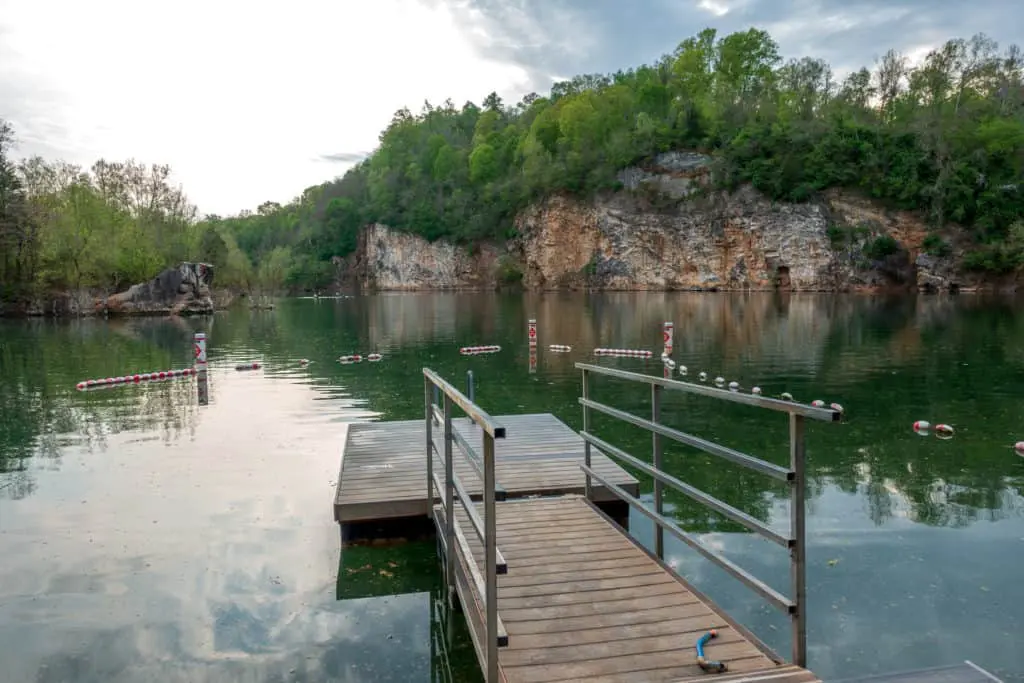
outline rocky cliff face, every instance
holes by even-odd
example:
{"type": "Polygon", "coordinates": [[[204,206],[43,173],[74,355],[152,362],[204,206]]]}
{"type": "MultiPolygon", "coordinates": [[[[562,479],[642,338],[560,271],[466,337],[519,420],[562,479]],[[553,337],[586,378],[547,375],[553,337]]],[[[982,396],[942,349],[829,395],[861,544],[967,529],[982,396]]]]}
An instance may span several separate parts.
{"type": "Polygon", "coordinates": [[[711,159],[698,154],[674,152],[661,155],[646,167],[627,169],[619,177],[625,189],[590,202],[557,196],[527,209],[516,220],[519,237],[504,246],[480,246],[474,254],[444,242],[431,242],[377,225],[367,227],[354,265],[360,285],[393,290],[490,287],[519,277],[528,289],[591,288],[617,290],[753,290],[835,291],[902,288],[944,292],[980,288],[986,284],[961,272],[956,229],[947,232],[943,249],[923,250],[929,231],[921,218],[909,212],[888,211],[871,202],[841,191],[829,191],[820,201],[798,204],[771,201],[748,186],[732,193],[710,190],[711,159]]]}
{"type": "Polygon", "coordinates": [[[430,242],[418,236],[393,230],[383,225],[373,224],[364,228],[355,256],[348,265],[349,284],[357,284],[365,288],[385,290],[468,289],[494,286],[499,249],[493,245],[481,245],[472,251],[442,240],[430,242]]]}

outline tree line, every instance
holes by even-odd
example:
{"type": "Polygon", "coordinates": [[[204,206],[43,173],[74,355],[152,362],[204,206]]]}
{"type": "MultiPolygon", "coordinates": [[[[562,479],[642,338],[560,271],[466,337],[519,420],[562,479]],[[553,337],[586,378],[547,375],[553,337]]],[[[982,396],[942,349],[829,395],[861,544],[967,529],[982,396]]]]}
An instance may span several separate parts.
{"type": "Polygon", "coordinates": [[[377,150],[338,179],[310,188],[284,206],[273,201],[231,217],[209,216],[197,221],[183,196],[166,187],[164,169],[104,164],[122,188],[148,176],[142,187],[163,187],[152,202],[125,201],[135,190],[110,191],[98,171],[69,173],[64,166],[34,162],[58,180],[41,183],[27,172],[32,160],[16,167],[3,156],[9,141],[0,146],[0,231],[5,255],[0,281],[54,285],[132,279],[187,252],[213,261],[234,285],[324,288],[334,277],[333,259],[353,252],[361,225],[378,222],[431,239],[445,238],[464,244],[514,237],[514,218],[526,205],[557,192],[583,197],[619,189],[618,171],[664,151],[688,147],[715,154],[715,181],[726,190],[746,182],[779,200],[807,201],[828,187],[849,187],[897,208],[920,211],[936,229],[928,248],[938,253],[948,249],[938,231],[951,222],[967,227],[971,243],[967,267],[1001,274],[1024,266],[1024,57],[1016,45],[1003,49],[985,35],[950,40],[912,67],[906,56],[892,49],[874,64],[838,79],[825,61],[812,58],[783,60],[777,44],[766,31],[754,29],[722,36],[707,28],[652,64],[610,74],[588,74],[555,84],[547,96],[531,93],[512,105],[492,93],[479,104],[425,103],[418,113],[401,108],[380,136],[377,150]],[[74,266],[54,258],[59,248],[68,253],[87,244],[115,246],[86,250],[85,265],[74,266]]]}

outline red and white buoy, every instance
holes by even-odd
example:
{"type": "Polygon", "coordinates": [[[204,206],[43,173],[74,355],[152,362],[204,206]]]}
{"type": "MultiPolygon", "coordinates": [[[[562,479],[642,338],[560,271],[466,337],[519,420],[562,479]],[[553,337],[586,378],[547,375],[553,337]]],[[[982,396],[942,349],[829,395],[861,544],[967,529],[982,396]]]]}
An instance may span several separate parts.
{"type": "Polygon", "coordinates": [[[572,347],[568,345],[563,345],[553,344],[549,346],[549,350],[553,352],[557,352],[564,353],[572,351],[572,347]]]}
{"type": "Polygon", "coordinates": [[[528,334],[529,346],[533,347],[537,346],[538,341],[537,330],[537,323],[535,319],[528,319],[528,334]]]}
{"type": "Polygon", "coordinates": [[[824,408],[826,404],[823,400],[817,399],[811,402],[811,406],[818,408],[824,408]]]}
{"type": "Polygon", "coordinates": [[[674,346],[674,324],[668,320],[663,323],[663,333],[664,355],[668,356],[672,355],[674,346]]]}
{"type": "Polygon", "coordinates": [[[378,353],[372,353],[367,355],[366,359],[370,362],[378,362],[382,360],[383,356],[378,353]]]}
{"type": "Polygon", "coordinates": [[[1024,458],[1024,441],[1017,441],[1014,446],[1014,450],[1020,455],[1024,458]]]}
{"type": "Polygon", "coordinates": [[[935,425],[935,431],[937,436],[944,437],[948,438],[954,436],[954,428],[950,425],[943,423],[935,425]]]}
{"type": "Polygon", "coordinates": [[[931,423],[925,420],[918,420],[913,423],[913,430],[918,433],[921,434],[930,432],[932,427],[931,423]]]}

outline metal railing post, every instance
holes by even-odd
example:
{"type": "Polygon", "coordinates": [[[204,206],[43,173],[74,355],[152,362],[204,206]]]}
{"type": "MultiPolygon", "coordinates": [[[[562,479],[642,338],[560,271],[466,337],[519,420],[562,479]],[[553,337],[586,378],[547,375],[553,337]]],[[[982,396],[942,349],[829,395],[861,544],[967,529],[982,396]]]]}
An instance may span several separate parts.
{"type": "Polygon", "coordinates": [[[795,611],[791,614],[792,630],[792,663],[805,668],[807,664],[806,631],[806,612],[805,607],[806,593],[805,538],[805,500],[806,494],[804,420],[803,416],[790,413],[790,469],[795,473],[791,483],[791,536],[793,543],[790,551],[791,561],[792,600],[795,605],[795,611]]]}
{"type": "MultiPolygon", "coordinates": [[[[661,385],[651,384],[652,422],[660,424],[661,408],[661,385]]],[[[656,432],[652,432],[653,467],[658,471],[662,471],[662,447],[661,436],[656,432]]],[[[661,516],[663,513],[663,486],[661,480],[655,479],[653,493],[655,511],[661,516]]],[[[655,549],[658,559],[664,559],[664,529],[660,524],[655,524],[655,549]]]]}
{"type": "MultiPolygon", "coordinates": [[[[589,472],[591,465],[591,444],[585,440],[584,445],[584,463],[587,469],[585,472],[585,483],[584,492],[587,500],[593,500],[592,489],[592,481],[589,472]]],[[[588,370],[582,369],[582,396],[585,400],[589,398],[588,377],[588,370]]],[[[582,408],[583,414],[583,432],[590,432],[589,415],[589,410],[588,406],[584,404],[582,408]]]]}
{"type": "Polygon", "coordinates": [[[475,388],[474,375],[472,370],[468,370],[466,380],[467,392],[467,396],[470,402],[475,402],[475,388]]]}
{"type": "Polygon", "coordinates": [[[484,511],[485,545],[485,585],[487,654],[486,659],[487,674],[486,679],[487,683],[499,683],[498,655],[498,645],[497,602],[498,598],[497,581],[497,553],[495,487],[495,456],[494,437],[484,431],[483,439],[484,443],[484,511]]]}
{"type": "Polygon", "coordinates": [[[452,448],[453,439],[452,434],[452,403],[446,392],[443,399],[444,433],[445,482],[444,503],[444,513],[446,525],[445,533],[446,539],[446,577],[449,599],[449,607],[453,604],[452,600],[455,583],[455,549],[454,472],[452,448]]]}
{"type": "Polygon", "coordinates": [[[433,455],[432,429],[433,423],[432,406],[432,383],[429,378],[424,377],[425,399],[426,467],[427,503],[427,514],[428,518],[432,518],[432,512],[434,496],[433,475],[432,471],[433,455]]]}

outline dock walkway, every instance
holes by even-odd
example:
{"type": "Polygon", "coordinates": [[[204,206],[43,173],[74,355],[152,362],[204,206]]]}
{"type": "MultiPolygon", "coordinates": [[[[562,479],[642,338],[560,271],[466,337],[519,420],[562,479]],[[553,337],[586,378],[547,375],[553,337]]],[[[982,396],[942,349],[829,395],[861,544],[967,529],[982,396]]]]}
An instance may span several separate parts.
{"type": "MultiPolygon", "coordinates": [[[[803,668],[784,666],[772,652],[620,530],[581,495],[501,502],[496,505],[497,538],[508,572],[498,576],[497,610],[507,636],[507,646],[498,649],[499,674],[506,683],[542,683],[552,681],[624,682],[647,681],[676,681],[709,676],[696,665],[695,644],[700,635],[715,628],[719,635],[706,646],[707,657],[727,662],[729,673],[744,674],[744,682],[771,670],[773,683],[804,683],[818,680],[803,668]]],[[[456,523],[472,549],[472,558],[458,554],[457,590],[477,649],[482,649],[483,623],[482,601],[469,577],[484,566],[484,546],[476,539],[467,515],[456,513],[456,523]]],[[[439,527],[444,528],[444,507],[434,507],[439,527]]],[[[721,674],[713,679],[725,683],[730,677],[721,674]]]]}

